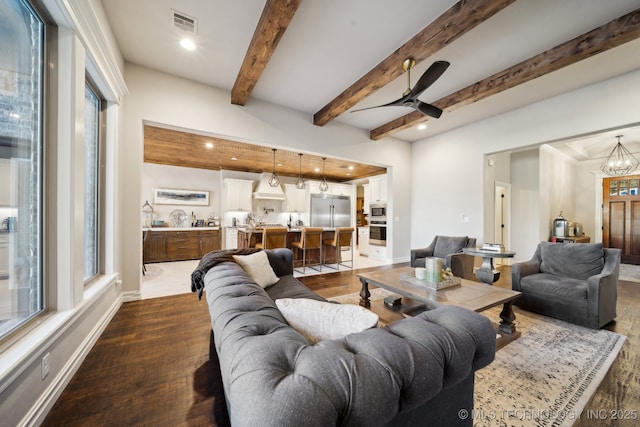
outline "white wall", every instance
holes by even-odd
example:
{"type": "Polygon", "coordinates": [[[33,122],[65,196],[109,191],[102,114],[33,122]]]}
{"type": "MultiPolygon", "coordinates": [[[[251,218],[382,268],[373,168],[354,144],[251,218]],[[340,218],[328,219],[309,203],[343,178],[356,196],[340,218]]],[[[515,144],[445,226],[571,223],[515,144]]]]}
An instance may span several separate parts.
{"type": "MultiPolygon", "coordinates": [[[[412,198],[411,245],[416,248],[427,243],[437,234],[447,234],[476,236],[479,242],[484,241],[486,233],[489,240],[493,235],[493,226],[490,235],[485,231],[484,204],[483,191],[487,184],[483,178],[484,155],[520,148],[536,146],[543,143],[601,130],[626,126],[638,122],[637,113],[640,109],[640,71],[636,71],[515,110],[414,143],[412,148],[411,171],[413,185],[412,198]],[[460,216],[464,211],[469,217],[469,223],[460,223],[460,216]]],[[[514,226],[512,244],[518,248],[518,257],[528,258],[535,249],[535,245],[516,241],[514,226]]],[[[516,215],[513,211],[512,218],[515,225],[516,215]]]]}
{"type": "MultiPolygon", "coordinates": [[[[143,123],[150,122],[262,145],[293,149],[390,167],[389,191],[392,213],[399,221],[392,224],[393,241],[388,244],[394,258],[404,257],[408,260],[410,233],[411,174],[406,165],[410,164],[411,148],[409,143],[389,138],[383,141],[370,141],[367,132],[334,122],[323,127],[313,126],[310,115],[252,99],[244,107],[231,105],[228,91],[206,86],[131,64],[125,64],[125,73],[129,94],[124,101],[125,117],[124,125],[125,151],[122,155],[124,164],[122,180],[127,183],[127,193],[122,197],[123,211],[129,213],[140,211],[142,173],[143,123]]],[[[124,223],[123,243],[124,249],[123,258],[129,260],[140,260],[123,266],[123,285],[129,300],[139,297],[141,259],[140,220],[124,223]]]]}
{"type": "Polygon", "coordinates": [[[540,215],[539,219],[540,229],[539,240],[549,240],[552,235],[552,221],[562,212],[563,217],[569,221],[576,221],[576,211],[575,207],[576,189],[575,177],[576,161],[568,156],[548,146],[542,146],[539,153],[540,159],[539,167],[540,179],[540,215]]]}
{"type": "Polygon", "coordinates": [[[528,249],[535,246],[541,240],[540,235],[544,232],[541,228],[540,185],[539,151],[535,149],[515,153],[511,154],[511,202],[512,222],[511,245],[509,249],[516,252],[515,261],[528,260],[534,252],[528,249]]]}

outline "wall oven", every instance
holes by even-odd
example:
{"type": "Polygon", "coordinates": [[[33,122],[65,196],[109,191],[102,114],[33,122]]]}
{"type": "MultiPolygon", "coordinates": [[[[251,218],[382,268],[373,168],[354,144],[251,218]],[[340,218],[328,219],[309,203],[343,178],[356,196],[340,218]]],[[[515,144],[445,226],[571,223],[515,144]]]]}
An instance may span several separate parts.
{"type": "Polygon", "coordinates": [[[371,219],[369,226],[369,244],[373,245],[382,246],[386,246],[386,242],[387,238],[386,236],[387,230],[386,220],[379,220],[371,219]]]}

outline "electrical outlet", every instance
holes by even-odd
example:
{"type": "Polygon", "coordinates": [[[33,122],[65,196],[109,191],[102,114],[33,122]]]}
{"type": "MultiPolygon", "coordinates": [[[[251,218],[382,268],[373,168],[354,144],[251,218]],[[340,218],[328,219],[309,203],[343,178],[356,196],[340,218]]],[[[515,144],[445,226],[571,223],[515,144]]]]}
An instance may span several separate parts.
{"type": "Polygon", "coordinates": [[[43,356],[41,364],[42,378],[43,381],[46,378],[49,373],[50,369],[50,353],[47,353],[43,356]]]}

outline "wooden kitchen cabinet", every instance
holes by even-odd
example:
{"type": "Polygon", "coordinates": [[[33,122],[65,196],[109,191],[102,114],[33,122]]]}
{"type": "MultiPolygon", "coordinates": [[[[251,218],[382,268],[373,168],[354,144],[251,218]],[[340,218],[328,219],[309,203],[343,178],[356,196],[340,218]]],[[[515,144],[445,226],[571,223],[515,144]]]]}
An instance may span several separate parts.
{"type": "Polygon", "coordinates": [[[199,259],[207,253],[212,251],[221,249],[220,230],[209,230],[187,229],[183,231],[168,230],[162,231],[150,230],[148,236],[144,237],[143,252],[143,259],[145,263],[176,261],[199,259]]]}
{"type": "Polygon", "coordinates": [[[161,262],[165,260],[165,253],[166,231],[149,231],[145,231],[148,235],[144,237],[143,258],[145,263],[156,262],[161,262]]]}
{"type": "Polygon", "coordinates": [[[221,236],[219,230],[199,230],[200,249],[199,258],[200,258],[209,252],[221,249],[221,236]]]}

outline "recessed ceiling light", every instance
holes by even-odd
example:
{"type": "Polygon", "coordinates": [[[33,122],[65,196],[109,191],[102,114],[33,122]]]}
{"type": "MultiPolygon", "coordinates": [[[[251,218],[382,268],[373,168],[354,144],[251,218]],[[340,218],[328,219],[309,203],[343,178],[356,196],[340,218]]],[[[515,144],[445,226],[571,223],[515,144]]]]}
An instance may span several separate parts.
{"type": "Polygon", "coordinates": [[[277,165],[278,167],[282,167],[284,165],[282,163],[278,163],[277,165]]]}
{"type": "Polygon", "coordinates": [[[348,173],[345,175],[350,176],[351,176],[351,173],[348,173]]]}
{"type": "Polygon", "coordinates": [[[427,125],[424,123],[420,124],[416,127],[418,128],[416,129],[423,130],[427,128],[427,125]]]}
{"type": "Polygon", "coordinates": [[[347,168],[350,170],[354,170],[354,166],[351,165],[347,168]]]}
{"type": "Polygon", "coordinates": [[[320,172],[320,168],[316,167],[314,170],[315,173],[319,173],[320,172]]]}
{"type": "Polygon", "coordinates": [[[236,161],[239,160],[235,157],[232,157],[231,159],[232,161],[236,161]]]}
{"type": "Polygon", "coordinates": [[[188,38],[184,38],[180,41],[180,45],[184,48],[190,51],[194,51],[196,48],[194,41],[188,38]]]}
{"type": "Polygon", "coordinates": [[[211,142],[207,142],[205,145],[205,146],[207,149],[211,149],[214,148],[214,144],[211,142]]]}

